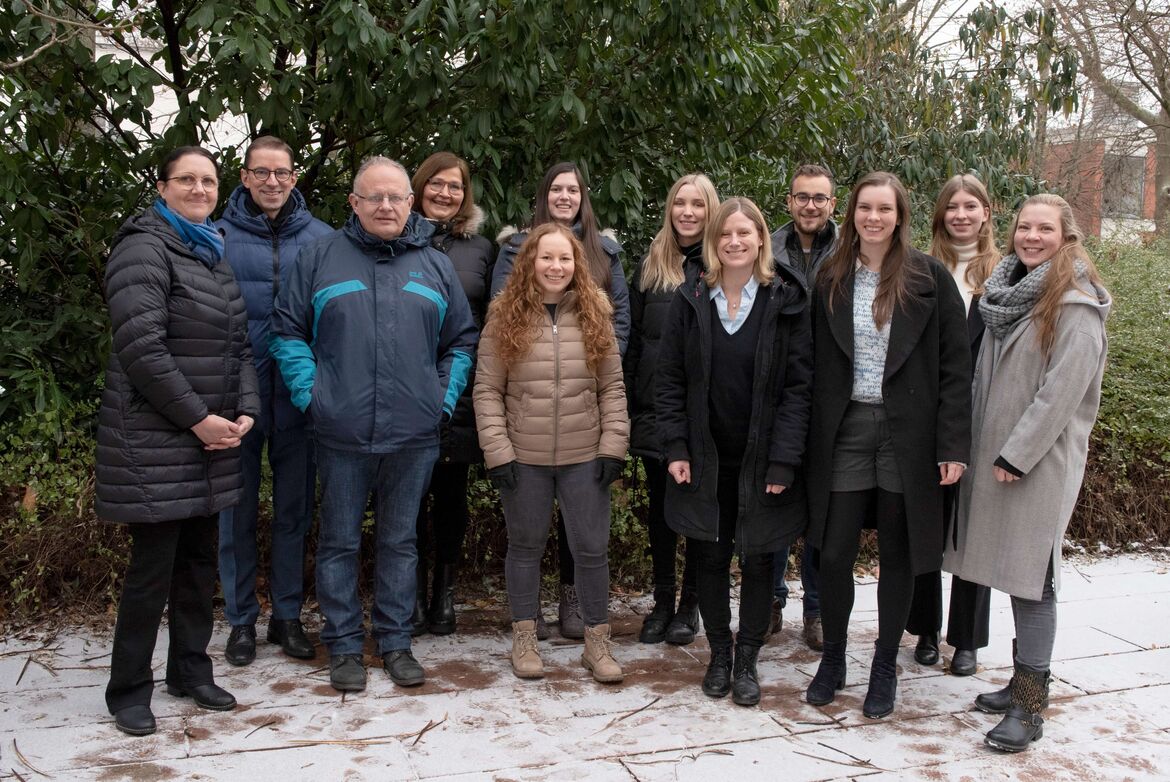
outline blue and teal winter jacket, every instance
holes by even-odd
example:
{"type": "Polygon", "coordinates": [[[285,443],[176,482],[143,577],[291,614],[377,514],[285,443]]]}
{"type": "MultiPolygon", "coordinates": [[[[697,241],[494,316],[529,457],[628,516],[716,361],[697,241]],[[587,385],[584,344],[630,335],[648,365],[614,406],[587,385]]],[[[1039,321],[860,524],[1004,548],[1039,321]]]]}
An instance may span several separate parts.
{"type": "Polygon", "coordinates": [[[225,236],[225,256],[233,271],[247,307],[248,331],[259,384],[261,414],[256,420],[256,426],[265,432],[281,431],[305,425],[304,415],[293,406],[287,389],[274,365],[268,350],[270,326],[275,296],[286,283],[299,251],[310,242],[332,232],[332,227],[312,216],[301,193],[294,188],[286,205],[274,223],[251,204],[248,190],[240,184],[232,193],[221,217],[215,224],[225,236]]]}
{"type": "Polygon", "coordinates": [[[400,236],[386,242],[366,232],[353,214],[343,228],[302,249],[287,283],[276,297],[270,348],[297,409],[307,411],[318,442],[340,450],[383,453],[438,445],[440,420],[449,417],[466,384],[478,337],[470,307],[449,259],[429,244],[433,228],[419,213],[411,212],[400,236]]]}

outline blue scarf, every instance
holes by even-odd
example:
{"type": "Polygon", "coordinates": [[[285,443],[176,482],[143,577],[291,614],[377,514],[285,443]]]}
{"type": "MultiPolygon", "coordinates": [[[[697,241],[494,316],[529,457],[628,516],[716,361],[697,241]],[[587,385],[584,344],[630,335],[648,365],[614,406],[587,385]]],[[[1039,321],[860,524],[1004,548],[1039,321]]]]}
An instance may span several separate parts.
{"type": "Polygon", "coordinates": [[[221,260],[224,250],[224,239],[209,219],[197,224],[168,209],[164,199],[160,198],[154,202],[154,208],[172,227],[193,252],[211,269],[221,260]]]}

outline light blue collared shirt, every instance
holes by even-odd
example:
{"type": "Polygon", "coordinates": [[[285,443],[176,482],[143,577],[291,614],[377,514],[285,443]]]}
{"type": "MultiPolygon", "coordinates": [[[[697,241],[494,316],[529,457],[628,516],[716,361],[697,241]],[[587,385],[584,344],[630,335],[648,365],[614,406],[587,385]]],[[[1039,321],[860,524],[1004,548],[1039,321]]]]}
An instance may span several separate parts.
{"type": "Polygon", "coordinates": [[[710,299],[714,300],[721,323],[728,334],[735,334],[746,321],[756,299],[760,284],[753,274],[742,291],[738,312],[734,318],[730,316],[728,308],[728,299],[721,284],[714,287],[709,293],[710,299]]]}

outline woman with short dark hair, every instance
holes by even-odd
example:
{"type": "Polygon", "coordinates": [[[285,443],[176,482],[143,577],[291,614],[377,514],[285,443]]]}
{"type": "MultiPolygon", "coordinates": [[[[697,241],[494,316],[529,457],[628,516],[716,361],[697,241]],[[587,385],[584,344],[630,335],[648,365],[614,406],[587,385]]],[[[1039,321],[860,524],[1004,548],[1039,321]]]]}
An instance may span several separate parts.
{"type": "Polygon", "coordinates": [[[157,175],[158,200],[143,213],[126,221],[114,239],[103,283],[114,333],[97,429],[96,512],[100,519],[126,524],[133,545],[118,611],[106,701],[119,730],[132,735],[152,734],[157,727],[149,705],[153,690],[152,656],[164,607],[168,610],[169,647],[165,674],[166,692],[211,710],[231,710],[236,704],[234,697],[215,684],[207,647],[212,631],[217,556],[215,542],[219,511],[237,504],[243,484],[237,447],[259,413],[256,375],[249,345],[245,304],[223,252],[224,240],[208,219],[217,201],[218,179],[214,158],[201,147],[180,147],[165,158],[157,175]]]}

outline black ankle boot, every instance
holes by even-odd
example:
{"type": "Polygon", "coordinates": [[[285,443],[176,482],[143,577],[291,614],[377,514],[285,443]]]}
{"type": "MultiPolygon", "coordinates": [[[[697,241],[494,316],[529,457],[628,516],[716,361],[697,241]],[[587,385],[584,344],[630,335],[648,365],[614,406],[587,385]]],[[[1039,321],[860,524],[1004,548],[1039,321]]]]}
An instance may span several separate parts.
{"type": "Polygon", "coordinates": [[[940,658],[939,651],[939,634],[936,632],[919,635],[914,654],[916,661],[922,665],[931,666],[937,664],[940,658]]]}
{"type": "Polygon", "coordinates": [[[666,641],[671,644],[678,645],[687,645],[693,642],[699,625],[699,613],[697,593],[688,591],[684,588],[677,609],[666,631],[666,641]]]}
{"type": "Polygon", "coordinates": [[[753,706],[758,704],[761,696],[756,667],[759,647],[736,646],[733,670],[732,699],[736,704],[746,706],[753,706]]]}
{"type": "Polygon", "coordinates": [[[438,635],[445,635],[454,633],[456,625],[456,617],[454,605],[454,593],[456,582],[456,566],[452,564],[436,564],[427,619],[429,632],[438,635]]]}
{"type": "Polygon", "coordinates": [[[710,697],[721,698],[727,695],[731,688],[732,656],[732,647],[729,640],[725,645],[712,646],[710,660],[702,684],[702,691],[710,697]]]}
{"type": "Polygon", "coordinates": [[[1041,714],[1047,704],[1050,678],[1049,671],[1036,671],[1024,668],[1017,663],[1010,685],[1010,704],[1001,722],[986,734],[985,745],[1001,751],[1016,752],[1025,750],[1043,735],[1043,721],[1041,714]]]}
{"type": "Polygon", "coordinates": [[[673,587],[656,587],[654,591],[654,606],[651,612],[644,618],[639,638],[640,642],[646,644],[654,644],[663,642],[666,638],[667,630],[675,611],[675,593],[673,587]]]}
{"type": "Polygon", "coordinates": [[[418,636],[427,632],[426,604],[427,600],[427,570],[425,562],[420,555],[416,571],[417,590],[415,603],[411,619],[412,629],[411,636],[418,636]]]}
{"type": "Polygon", "coordinates": [[[806,702],[817,706],[829,704],[834,700],[836,692],[844,688],[846,672],[846,640],[838,641],[825,640],[823,644],[822,657],[817,671],[806,691],[806,702]]]}
{"type": "Polygon", "coordinates": [[[875,642],[875,652],[871,667],[868,692],[863,704],[863,713],[866,718],[876,719],[885,717],[893,711],[896,697],[897,681],[896,661],[899,647],[895,645],[887,647],[875,642]]]}

